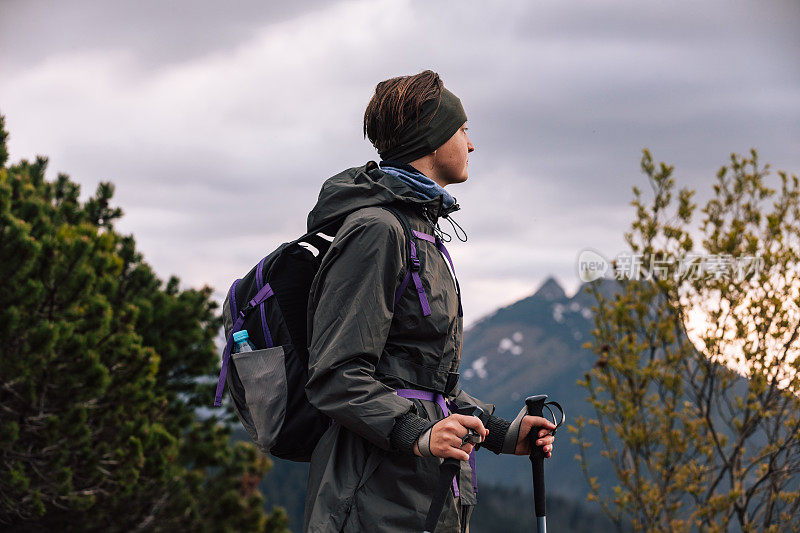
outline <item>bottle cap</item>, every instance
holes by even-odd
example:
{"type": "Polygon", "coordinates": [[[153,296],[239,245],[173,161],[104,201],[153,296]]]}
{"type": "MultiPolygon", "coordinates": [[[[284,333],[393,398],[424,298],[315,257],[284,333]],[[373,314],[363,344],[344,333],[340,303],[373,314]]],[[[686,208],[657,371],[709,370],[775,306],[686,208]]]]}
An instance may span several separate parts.
{"type": "Polygon", "coordinates": [[[249,339],[249,335],[247,331],[248,330],[240,330],[242,331],[238,331],[233,334],[233,339],[235,343],[239,343],[245,341],[249,339]]]}

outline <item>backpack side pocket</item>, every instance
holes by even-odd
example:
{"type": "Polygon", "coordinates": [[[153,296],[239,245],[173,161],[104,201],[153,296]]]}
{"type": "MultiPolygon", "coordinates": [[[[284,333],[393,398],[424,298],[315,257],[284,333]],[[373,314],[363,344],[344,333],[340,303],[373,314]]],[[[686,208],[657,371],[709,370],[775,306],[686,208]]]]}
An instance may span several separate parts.
{"type": "Polygon", "coordinates": [[[275,442],[285,419],[287,399],[287,388],[285,366],[285,350],[283,345],[254,351],[237,353],[231,355],[244,391],[246,405],[255,435],[251,434],[257,445],[264,453],[268,453],[275,442]]]}

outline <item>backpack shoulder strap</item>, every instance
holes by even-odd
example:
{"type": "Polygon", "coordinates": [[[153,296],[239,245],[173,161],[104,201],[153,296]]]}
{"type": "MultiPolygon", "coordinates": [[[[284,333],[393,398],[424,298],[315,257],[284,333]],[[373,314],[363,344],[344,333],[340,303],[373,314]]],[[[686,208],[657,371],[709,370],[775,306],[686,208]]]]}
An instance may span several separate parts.
{"type": "Polygon", "coordinates": [[[409,259],[409,267],[403,281],[400,285],[395,294],[394,303],[396,305],[411,280],[413,282],[418,295],[423,313],[423,316],[429,316],[431,312],[428,300],[419,274],[421,267],[419,259],[417,255],[417,248],[416,244],[417,238],[416,234],[411,230],[410,224],[406,216],[399,210],[390,206],[382,205],[381,207],[392,213],[399,221],[403,227],[407,243],[407,252],[409,259]]]}
{"type": "Polygon", "coordinates": [[[382,205],[378,206],[393,214],[398,220],[403,228],[407,241],[407,249],[410,255],[412,241],[415,237],[411,229],[410,224],[406,215],[396,208],[391,206],[386,205],[382,205]]]}
{"type": "MultiPolygon", "coordinates": [[[[394,304],[396,305],[409,283],[413,281],[424,316],[429,316],[431,312],[429,304],[420,275],[421,265],[418,257],[416,244],[418,237],[412,230],[407,217],[401,210],[395,207],[386,205],[378,206],[392,213],[398,220],[403,228],[406,239],[406,254],[408,258],[409,267],[405,277],[395,294],[394,304]]],[[[346,213],[296,239],[293,243],[304,241],[313,245],[317,233],[329,230],[336,234],[344,220],[351,213],[346,213]]],[[[320,242],[317,247],[327,250],[329,242],[320,242]]]]}

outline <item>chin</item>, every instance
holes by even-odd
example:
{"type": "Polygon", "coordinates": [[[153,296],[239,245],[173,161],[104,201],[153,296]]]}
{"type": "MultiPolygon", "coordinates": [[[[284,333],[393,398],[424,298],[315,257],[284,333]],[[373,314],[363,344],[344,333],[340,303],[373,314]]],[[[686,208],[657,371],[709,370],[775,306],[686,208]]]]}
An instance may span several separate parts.
{"type": "Polygon", "coordinates": [[[452,175],[445,178],[447,186],[448,185],[466,182],[468,178],[467,172],[462,173],[464,174],[458,175],[452,175]]]}

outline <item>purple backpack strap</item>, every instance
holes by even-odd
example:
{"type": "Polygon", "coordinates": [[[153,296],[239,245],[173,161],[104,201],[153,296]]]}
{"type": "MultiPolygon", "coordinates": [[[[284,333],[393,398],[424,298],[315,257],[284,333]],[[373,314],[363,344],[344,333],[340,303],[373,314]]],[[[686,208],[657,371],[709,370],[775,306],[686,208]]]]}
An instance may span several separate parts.
{"type": "Polygon", "coordinates": [[[413,230],[413,234],[417,237],[432,243],[435,243],[435,237],[431,235],[415,230],[413,230]]]}
{"type": "Polygon", "coordinates": [[[463,317],[463,311],[461,299],[460,288],[456,275],[456,273],[452,259],[443,242],[437,237],[415,230],[413,230],[414,235],[419,238],[435,244],[440,251],[447,259],[453,272],[454,279],[456,286],[459,304],[458,316],[463,317]]]}
{"type": "Polygon", "coordinates": [[[396,308],[398,302],[409,283],[411,278],[410,269],[409,269],[401,284],[397,290],[395,294],[394,304],[396,308]]]}
{"type": "MultiPolygon", "coordinates": [[[[265,304],[263,301],[259,306],[262,329],[266,348],[275,347],[271,335],[271,334],[266,322],[265,304]]],[[[267,258],[266,256],[258,265],[256,275],[257,290],[261,290],[263,287],[263,266],[267,258]]]]}
{"type": "Polygon", "coordinates": [[[429,316],[431,312],[430,308],[419,273],[421,268],[419,260],[417,256],[417,249],[413,239],[410,243],[410,264],[408,270],[404,279],[396,293],[394,303],[396,305],[408,285],[409,281],[413,280],[420,302],[423,312],[423,316],[429,316]]]}
{"type": "Polygon", "coordinates": [[[231,314],[236,317],[230,332],[223,355],[222,365],[215,394],[214,406],[217,407],[221,406],[222,397],[227,376],[227,371],[233,344],[233,334],[241,329],[248,312],[257,305],[259,305],[274,294],[269,284],[265,284],[240,312],[236,313],[235,291],[236,287],[241,280],[237,279],[232,285],[229,291],[229,304],[231,308],[231,314]]]}
{"type": "Polygon", "coordinates": [[[232,316],[236,317],[232,327],[230,335],[227,340],[225,349],[223,355],[222,365],[215,395],[214,407],[221,406],[222,396],[227,375],[227,369],[233,342],[233,333],[239,330],[243,324],[244,318],[237,316],[236,309],[235,291],[236,287],[241,280],[237,279],[233,283],[229,290],[228,300],[232,316]]]}

